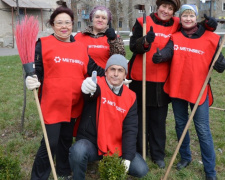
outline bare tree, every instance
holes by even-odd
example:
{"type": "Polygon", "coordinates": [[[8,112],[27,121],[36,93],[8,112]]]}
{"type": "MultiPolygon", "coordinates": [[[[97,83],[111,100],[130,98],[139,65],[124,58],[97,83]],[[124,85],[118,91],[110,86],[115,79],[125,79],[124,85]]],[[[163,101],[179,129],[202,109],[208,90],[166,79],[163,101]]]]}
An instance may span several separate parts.
{"type": "Polygon", "coordinates": [[[71,9],[73,10],[74,14],[74,20],[73,31],[76,32],[77,32],[77,25],[78,19],[77,6],[77,2],[80,0],[71,0],[71,9]]]}
{"type": "Polygon", "coordinates": [[[129,0],[128,3],[129,1],[128,6],[128,18],[129,30],[132,31],[133,21],[133,17],[132,19],[133,15],[133,1],[129,0]]]}

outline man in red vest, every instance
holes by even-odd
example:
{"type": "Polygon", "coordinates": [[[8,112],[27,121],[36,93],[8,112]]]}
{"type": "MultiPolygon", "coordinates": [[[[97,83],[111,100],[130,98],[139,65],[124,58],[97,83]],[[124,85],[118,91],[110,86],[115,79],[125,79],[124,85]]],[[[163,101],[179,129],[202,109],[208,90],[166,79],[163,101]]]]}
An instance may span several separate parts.
{"type": "Polygon", "coordinates": [[[137,105],[136,98],[136,94],[125,85],[123,85],[123,81],[126,77],[127,71],[127,61],[125,57],[119,54],[113,54],[108,60],[105,69],[105,77],[97,77],[96,83],[90,76],[83,81],[81,89],[84,96],[85,103],[80,123],[77,131],[76,142],[70,149],[69,159],[71,168],[73,172],[73,179],[80,180],[85,178],[85,174],[88,162],[92,162],[103,158],[103,155],[107,155],[108,151],[110,156],[116,152],[117,152],[122,159],[127,170],[130,175],[138,177],[142,177],[146,175],[149,169],[141,155],[136,152],[136,142],[138,127],[137,105]]]}

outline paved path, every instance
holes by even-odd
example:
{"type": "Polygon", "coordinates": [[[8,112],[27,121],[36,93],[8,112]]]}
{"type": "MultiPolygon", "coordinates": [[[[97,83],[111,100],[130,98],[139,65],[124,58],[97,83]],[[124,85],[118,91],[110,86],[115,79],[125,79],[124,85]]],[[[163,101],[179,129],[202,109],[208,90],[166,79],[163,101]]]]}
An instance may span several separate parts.
{"type": "Polygon", "coordinates": [[[0,48],[0,56],[5,56],[18,55],[18,50],[13,48],[0,48]]]}

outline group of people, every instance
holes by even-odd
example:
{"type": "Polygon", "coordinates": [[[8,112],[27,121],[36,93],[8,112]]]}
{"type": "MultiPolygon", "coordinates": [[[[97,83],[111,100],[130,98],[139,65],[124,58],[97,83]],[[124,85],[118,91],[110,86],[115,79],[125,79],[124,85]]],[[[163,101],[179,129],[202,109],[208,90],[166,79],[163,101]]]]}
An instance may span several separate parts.
{"type": "MultiPolygon", "coordinates": [[[[26,77],[26,84],[29,91],[39,87],[39,97],[48,137],[52,156],[56,158],[56,172],[59,177],[69,179],[72,170],[73,180],[84,180],[88,162],[100,160],[106,155],[118,152],[120,156],[128,174],[137,177],[144,177],[150,169],[142,156],[142,56],[146,53],[146,151],[150,153],[150,159],[161,168],[165,168],[165,153],[166,131],[165,126],[169,102],[172,102],[178,141],[188,120],[188,105],[193,108],[205,79],[213,58],[218,49],[220,37],[212,32],[216,29],[217,23],[215,19],[208,17],[201,24],[197,24],[198,8],[194,5],[185,4],[180,7],[180,0],[156,0],[157,11],[146,17],[147,34],[143,37],[143,18],[137,18],[133,28],[133,34],[130,39],[130,49],[134,54],[127,65],[123,41],[110,26],[112,15],[108,8],[101,6],[94,7],[90,14],[90,20],[93,26],[89,26],[84,31],[72,36],[72,26],[75,22],[72,10],[64,6],[59,7],[51,14],[49,23],[54,31],[52,35],[38,39],[35,50],[35,70],[33,74],[26,77]],[[72,145],[74,127],[75,123],[78,127],[76,134],[76,142],[72,145]],[[128,88],[123,81],[127,78],[132,80],[128,88]],[[93,79],[91,75],[93,71],[97,71],[97,78],[93,79]],[[179,17],[174,17],[175,12],[180,9],[179,17]]],[[[216,180],[214,147],[209,125],[209,102],[211,102],[210,84],[208,84],[195,114],[194,121],[200,144],[206,180],[216,180]]],[[[51,169],[45,142],[43,138],[35,158],[31,174],[31,180],[47,180],[50,174],[51,169]]],[[[177,165],[178,170],[184,168],[191,162],[190,141],[189,134],[187,133],[180,149],[181,160],[177,165]]],[[[214,66],[215,70],[221,73],[225,70],[225,59],[221,53],[214,66]]]]}

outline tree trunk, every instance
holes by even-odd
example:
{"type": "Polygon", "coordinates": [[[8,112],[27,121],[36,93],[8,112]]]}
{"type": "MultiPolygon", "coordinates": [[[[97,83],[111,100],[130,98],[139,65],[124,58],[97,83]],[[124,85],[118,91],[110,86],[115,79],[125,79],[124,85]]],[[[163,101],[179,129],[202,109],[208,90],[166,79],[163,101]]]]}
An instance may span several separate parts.
{"type": "Polygon", "coordinates": [[[74,13],[74,19],[73,32],[77,32],[78,19],[77,10],[77,0],[71,0],[71,8],[74,13]]]}

